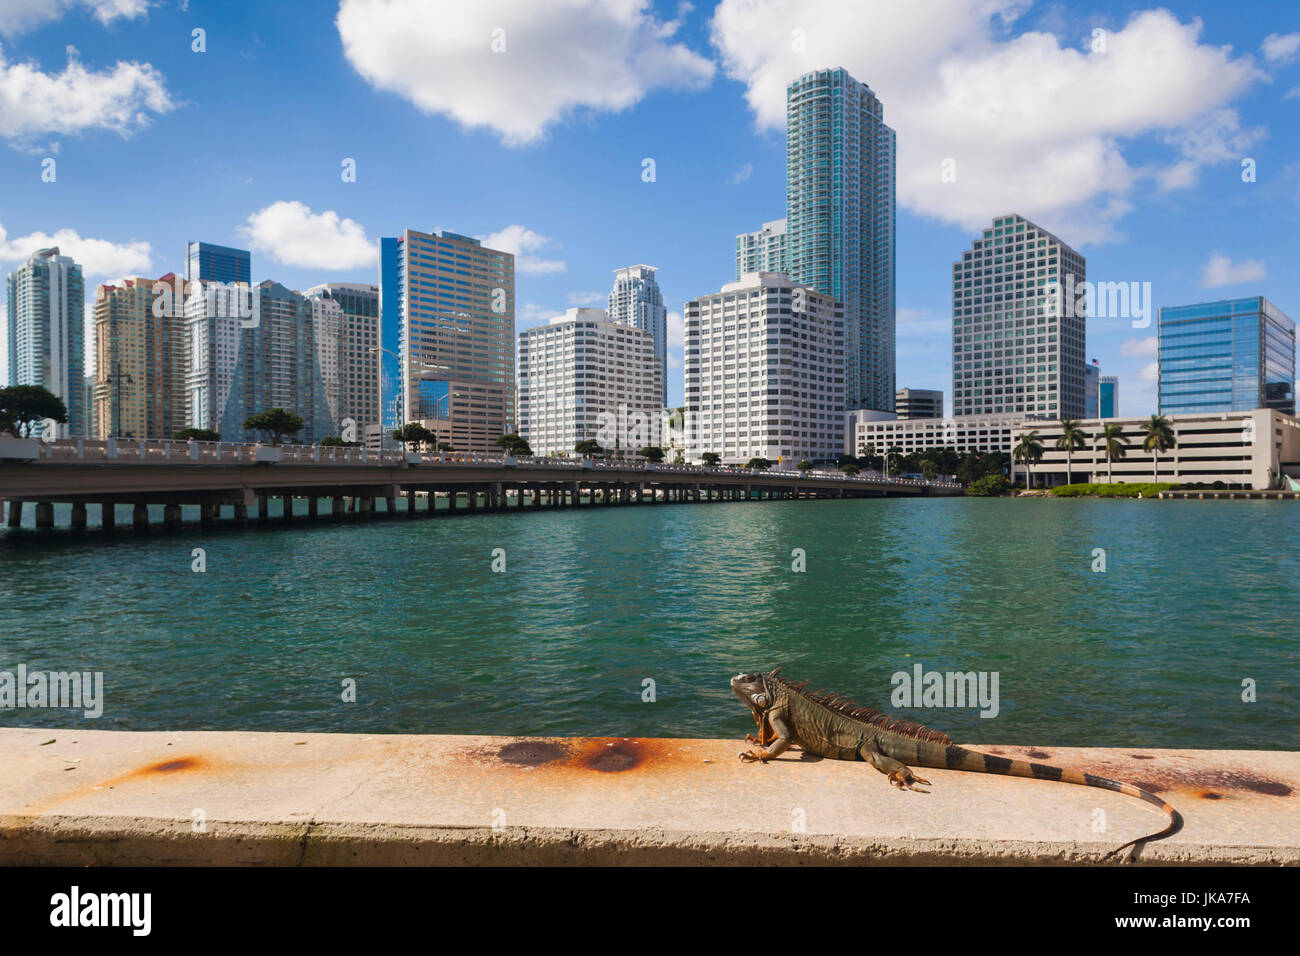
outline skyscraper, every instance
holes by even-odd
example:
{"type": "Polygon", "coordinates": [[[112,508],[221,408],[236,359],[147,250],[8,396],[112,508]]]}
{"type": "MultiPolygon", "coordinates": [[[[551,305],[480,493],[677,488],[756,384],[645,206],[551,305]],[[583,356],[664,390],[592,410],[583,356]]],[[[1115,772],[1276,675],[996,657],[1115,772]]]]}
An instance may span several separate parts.
{"type": "Polygon", "coordinates": [[[840,305],[831,297],[792,283],[783,273],[751,273],[713,293],[685,303],[685,399],[688,415],[687,456],[696,462],[704,452],[718,453],[725,462],[745,464],[755,456],[788,465],[804,460],[825,461],[839,454],[843,444],[845,359],[844,332],[847,323],[840,305]]]}
{"type": "Polygon", "coordinates": [[[842,303],[845,317],[846,407],[893,411],[895,390],[895,279],[896,139],[894,130],[884,123],[882,105],[867,85],[837,67],[801,75],[787,88],[787,254],[791,279],[842,303]]]}
{"type": "Polygon", "coordinates": [[[640,329],[650,334],[653,342],[654,354],[661,367],[661,404],[667,403],[667,313],[662,294],[656,280],[654,267],[635,265],[616,270],[616,279],[608,298],[608,317],[610,321],[640,329]]]}
{"type": "Polygon", "coordinates": [[[605,309],[575,308],[547,324],[519,332],[519,432],[536,454],[572,453],[577,443],[591,439],[608,449],[636,452],[647,446],[658,446],[662,403],[661,366],[649,331],[608,321],[605,309]]]}
{"type": "MultiPolygon", "coordinates": [[[[7,330],[9,365],[9,384],[41,386],[60,397],[67,407],[68,421],[55,429],[56,437],[86,436],[84,298],[84,283],[81,266],[68,256],[60,255],[58,246],[36,251],[28,260],[7,276],[7,330]]],[[[33,430],[33,435],[42,433],[39,423],[33,430]]]]}
{"type": "Polygon", "coordinates": [[[1158,324],[1158,403],[1161,414],[1250,411],[1261,407],[1295,415],[1295,323],[1262,295],[1246,298],[1160,308],[1158,324]]]}
{"type": "Polygon", "coordinates": [[[263,436],[243,429],[245,418],[276,407],[301,415],[305,425],[296,437],[299,441],[313,443],[339,432],[330,390],[337,387],[338,304],[316,307],[305,297],[269,279],[252,288],[243,284],[227,285],[215,282],[191,287],[185,306],[190,340],[187,380],[189,424],[218,431],[225,441],[256,441],[263,436]]]}
{"type": "Polygon", "coordinates": [[[1119,416],[1118,393],[1119,380],[1117,376],[1101,376],[1099,388],[1099,418],[1111,418],[1119,416]]]}
{"type": "Polygon", "coordinates": [[[380,349],[379,288],[373,285],[352,283],[324,283],[308,289],[304,295],[314,303],[332,302],[337,304],[340,311],[337,320],[340,335],[337,346],[337,401],[336,416],[341,428],[348,419],[354,423],[355,441],[363,440],[366,426],[381,424],[380,404],[380,349]]]}
{"type": "Polygon", "coordinates": [[[1085,394],[1084,415],[1085,419],[1094,419],[1099,417],[1100,399],[1100,369],[1098,360],[1093,359],[1091,363],[1084,366],[1084,386],[1085,394]]]}
{"type": "Polygon", "coordinates": [[[902,388],[896,391],[895,402],[895,410],[899,419],[938,419],[943,417],[944,403],[944,395],[942,390],[902,388]]]}
{"type": "Polygon", "coordinates": [[[759,231],[739,234],[736,238],[735,261],[735,280],[740,280],[743,275],[753,272],[789,272],[787,237],[787,220],[783,219],[764,223],[759,231]]]}
{"type": "Polygon", "coordinates": [[[199,281],[211,281],[227,283],[238,282],[251,283],[251,260],[249,251],[204,242],[190,241],[187,245],[186,268],[185,276],[186,282],[199,281]]]}
{"type": "MultiPolygon", "coordinates": [[[[380,239],[380,301],[383,348],[390,348],[396,322],[396,360],[385,353],[384,389],[392,376],[397,382],[401,402],[398,422],[422,421],[458,451],[496,451],[495,439],[515,427],[514,257],[511,253],[485,248],[479,240],[445,231],[433,235],[408,229],[399,237],[380,239]]],[[[389,416],[388,391],[384,392],[385,418],[389,416]]]]}
{"type": "Polygon", "coordinates": [[[183,295],[174,295],[179,283],[173,273],[156,280],[135,276],[99,286],[93,310],[95,334],[96,368],[93,391],[95,428],[94,437],[170,438],[186,424],[187,337],[183,295]]]}
{"type": "Polygon", "coordinates": [[[1084,363],[1086,306],[1071,295],[1085,280],[1085,259],[1053,235],[1019,215],[997,218],[953,267],[953,415],[1020,413],[1082,419],[1085,411],[1084,363]]]}

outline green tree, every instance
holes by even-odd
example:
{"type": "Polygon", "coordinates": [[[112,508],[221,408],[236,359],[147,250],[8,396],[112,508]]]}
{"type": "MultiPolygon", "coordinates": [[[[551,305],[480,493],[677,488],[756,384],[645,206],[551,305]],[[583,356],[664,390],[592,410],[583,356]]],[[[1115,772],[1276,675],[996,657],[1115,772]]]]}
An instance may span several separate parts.
{"type": "Polygon", "coordinates": [[[648,446],[641,449],[638,454],[643,457],[649,462],[657,464],[663,462],[665,457],[665,453],[663,449],[657,446],[648,446]]]}
{"type": "Polygon", "coordinates": [[[885,452],[884,459],[884,475],[888,478],[890,471],[890,466],[891,460],[895,465],[899,464],[899,460],[903,454],[903,449],[896,445],[888,447],[885,452]]]}
{"type": "Polygon", "coordinates": [[[0,389],[0,433],[7,433],[15,437],[30,437],[32,428],[48,418],[59,424],[66,424],[68,420],[66,405],[61,398],[43,387],[34,385],[12,385],[0,389]]]}
{"type": "Polygon", "coordinates": [[[760,471],[770,469],[772,462],[764,457],[754,457],[749,460],[745,467],[750,470],[756,470],[760,471]]]}
{"type": "Polygon", "coordinates": [[[805,460],[801,460],[796,465],[797,469],[805,473],[813,468],[812,462],[805,460]]]}
{"type": "Polygon", "coordinates": [[[1067,473],[1066,484],[1070,484],[1072,480],[1072,451],[1085,448],[1088,436],[1081,428],[1079,420],[1067,419],[1061,419],[1062,434],[1055,443],[1057,449],[1065,450],[1067,455],[1067,473]]]}
{"type": "Polygon", "coordinates": [[[840,467],[841,472],[851,476],[859,474],[860,470],[859,466],[855,463],[850,462],[845,464],[840,467]]]}
{"type": "Polygon", "coordinates": [[[508,455],[523,456],[532,456],[532,451],[528,442],[517,434],[512,433],[500,435],[494,443],[508,455]]]}
{"type": "Polygon", "coordinates": [[[392,438],[406,447],[410,445],[418,446],[423,445],[432,446],[436,439],[434,434],[419,422],[408,422],[402,427],[391,432],[392,438]]]}
{"type": "Polygon", "coordinates": [[[319,445],[322,447],[359,447],[362,443],[353,441],[352,442],[346,441],[340,436],[326,436],[320,440],[319,445]]]}
{"type": "Polygon", "coordinates": [[[922,458],[917,463],[917,467],[926,479],[931,480],[937,477],[938,471],[938,466],[936,462],[929,458],[922,458]]]}
{"type": "Polygon", "coordinates": [[[273,408],[250,416],[245,419],[242,427],[247,431],[259,431],[270,437],[273,445],[279,445],[285,437],[295,435],[305,426],[302,416],[282,408],[273,408]]]}
{"type": "Polygon", "coordinates": [[[710,452],[705,452],[700,455],[702,464],[708,467],[717,467],[720,462],[720,456],[718,453],[710,452]]]}
{"type": "Polygon", "coordinates": [[[1023,434],[1013,450],[1014,459],[1025,464],[1026,468],[1026,487],[1032,487],[1032,478],[1031,465],[1041,459],[1043,452],[1043,447],[1039,434],[1035,429],[1023,434]]]}
{"type": "Polygon", "coordinates": [[[1004,494],[1010,486],[1006,478],[1001,474],[989,474],[983,476],[970,484],[964,493],[969,496],[996,496],[1004,494]]]}
{"type": "Polygon", "coordinates": [[[443,441],[438,441],[436,444],[436,450],[439,452],[453,452],[455,451],[454,447],[450,443],[443,441]]]}
{"type": "Polygon", "coordinates": [[[173,439],[181,441],[187,441],[191,439],[198,441],[219,442],[221,439],[219,432],[209,429],[187,427],[174,432],[173,439]]]}
{"type": "Polygon", "coordinates": [[[1112,483],[1112,461],[1116,458],[1125,458],[1128,444],[1123,434],[1123,427],[1119,424],[1104,424],[1097,438],[1097,447],[1104,448],[1107,464],[1107,482],[1112,483]]]}
{"type": "Polygon", "coordinates": [[[576,443],[574,447],[575,452],[585,457],[594,457],[603,454],[603,450],[595,439],[588,439],[576,443]]]}
{"type": "Polygon", "coordinates": [[[1176,440],[1174,432],[1168,419],[1164,415],[1154,414],[1139,426],[1145,434],[1142,444],[1143,449],[1152,452],[1154,468],[1154,481],[1159,482],[1159,454],[1175,446],[1176,440]]]}

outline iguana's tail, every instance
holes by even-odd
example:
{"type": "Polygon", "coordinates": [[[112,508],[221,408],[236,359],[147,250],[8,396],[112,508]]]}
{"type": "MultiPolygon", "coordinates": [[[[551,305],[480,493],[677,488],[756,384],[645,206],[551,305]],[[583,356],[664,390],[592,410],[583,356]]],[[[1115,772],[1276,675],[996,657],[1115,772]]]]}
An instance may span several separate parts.
{"type": "Polygon", "coordinates": [[[1008,758],[969,750],[956,745],[947,745],[938,760],[923,764],[937,768],[1005,775],[1055,781],[1106,789],[1139,798],[1155,806],[1168,815],[1169,823],[1163,830],[1131,841],[1105,855],[1104,860],[1140,843],[1173,835],[1182,828],[1182,819],[1179,813],[1159,796],[1131,784],[1073,769],[1008,758]]]}

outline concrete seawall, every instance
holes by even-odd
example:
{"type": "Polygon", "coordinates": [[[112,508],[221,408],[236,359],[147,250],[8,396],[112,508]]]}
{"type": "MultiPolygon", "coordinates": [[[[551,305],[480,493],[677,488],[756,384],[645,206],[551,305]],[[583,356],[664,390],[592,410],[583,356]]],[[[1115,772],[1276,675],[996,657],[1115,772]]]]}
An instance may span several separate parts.
{"type": "MultiPolygon", "coordinates": [[[[1163,829],[1165,817],[1144,802],[1107,791],[1040,781],[937,770],[921,772],[933,785],[929,794],[898,791],[864,763],[810,759],[795,750],[764,766],[739,762],[739,740],[370,735],[219,732],[151,733],[33,729],[0,729],[0,865],[601,864],[989,864],[1088,863],[1130,839],[1163,829]]],[[[1183,832],[1143,848],[1140,860],[1149,863],[1300,864],[1300,752],[971,747],[1009,756],[1078,767],[1155,790],[1184,815],[1183,832]]]]}

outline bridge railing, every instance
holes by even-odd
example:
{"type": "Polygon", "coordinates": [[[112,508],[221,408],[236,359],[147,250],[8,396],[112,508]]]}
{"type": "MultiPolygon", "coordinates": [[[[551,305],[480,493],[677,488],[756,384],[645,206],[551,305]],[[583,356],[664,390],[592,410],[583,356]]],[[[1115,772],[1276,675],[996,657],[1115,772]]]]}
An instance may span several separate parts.
{"type": "Polygon", "coordinates": [[[616,460],[451,452],[379,451],[357,446],[335,446],[193,441],[158,439],[114,438],[95,440],[77,438],[35,442],[36,460],[54,462],[94,462],[132,464],[317,464],[393,466],[404,464],[416,465],[525,466],[592,471],[626,471],[649,473],[746,476],[758,481],[763,477],[806,478],[878,485],[960,488],[958,483],[886,476],[876,473],[853,475],[817,469],[806,471],[778,468],[756,471],[732,465],[711,466],[616,460]]]}

